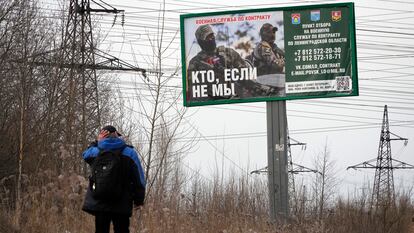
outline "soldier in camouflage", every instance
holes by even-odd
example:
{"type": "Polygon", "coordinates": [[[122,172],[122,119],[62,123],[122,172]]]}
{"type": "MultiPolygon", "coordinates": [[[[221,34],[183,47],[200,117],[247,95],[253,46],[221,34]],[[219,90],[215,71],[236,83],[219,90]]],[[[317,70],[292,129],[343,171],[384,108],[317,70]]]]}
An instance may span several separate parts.
{"type": "MultiPolygon", "coordinates": [[[[249,66],[245,61],[234,49],[221,46],[216,46],[215,34],[209,25],[202,25],[195,31],[195,36],[199,45],[202,50],[194,57],[190,60],[187,71],[187,100],[192,99],[192,88],[193,84],[191,75],[193,71],[201,71],[214,70],[215,78],[219,83],[228,84],[230,85],[231,81],[224,81],[224,69],[241,68],[246,68],[249,66]]],[[[264,96],[269,95],[269,88],[251,80],[235,81],[235,95],[227,96],[212,96],[212,85],[216,83],[204,83],[207,85],[207,99],[218,99],[237,98],[256,96],[264,96]]],[[[199,98],[200,101],[206,98],[199,98]]]]}
{"type": "Polygon", "coordinates": [[[262,40],[255,48],[252,55],[253,65],[258,68],[257,72],[258,76],[262,75],[271,74],[283,74],[285,66],[285,55],[284,51],[277,47],[278,46],[274,43],[276,38],[275,32],[279,29],[268,23],[262,25],[260,31],[260,35],[262,40]]]}
{"type": "MultiPolygon", "coordinates": [[[[220,83],[226,83],[224,80],[224,69],[227,68],[229,69],[234,68],[242,68],[247,67],[245,62],[235,50],[221,46],[216,46],[215,34],[212,29],[209,25],[202,25],[196,30],[195,34],[197,41],[199,45],[202,50],[194,57],[190,60],[187,72],[187,84],[189,96],[191,96],[192,88],[192,84],[191,77],[192,71],[209,70],[213,70],[215,74],[215,78],[219,80],[220,83]]],[[[232,96],[222,97],[213,97],[211,91],[211,84],[207,84],[208,91],[207,93],[210,98],[215,99],[225,98],[229,98],[232,96]]]]}

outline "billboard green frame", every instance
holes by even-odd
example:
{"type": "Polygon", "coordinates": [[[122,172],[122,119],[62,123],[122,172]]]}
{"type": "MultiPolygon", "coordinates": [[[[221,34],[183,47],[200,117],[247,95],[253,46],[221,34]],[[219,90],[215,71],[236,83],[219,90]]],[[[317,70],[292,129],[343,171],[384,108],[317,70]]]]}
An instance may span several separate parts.
{"type": "Polygon", "coordinates": [[[215,105],[224,104],[260,102],[268,101],[289,100],[302,99],[325,98],[337,97],[358,96],[359,94],[357,64],[356,32],[355,23],[355,10],[353,2],[345,2],[343,3],[324,4],[282,7],[263,8],[257,9],[237,10],[214,12],[184,14],[180,16],[180,25],[181,47],[182,73],[183,95],[183,104],[188,107],[195,106],[215,105]],[[186,83],[187,73],[187,64],[185,46],[185,34],[184,21],[188,18],[208,16],[216,16],[232,14],[250,13],[254,13],[272,11],[289,11],[293,10],[297,11],[304,10],[314,10],[322,8],[331,8],[334,7],[344,7],[349,9],[349,18],[348,25],[351,55],[351,67],[352,93],[330,93],[323,95],[302,95],[278,97],[257,97],[241,99],[233,99],[211,100],[200,102],[188,102],[186,97],[187,81],[186,83]]]}

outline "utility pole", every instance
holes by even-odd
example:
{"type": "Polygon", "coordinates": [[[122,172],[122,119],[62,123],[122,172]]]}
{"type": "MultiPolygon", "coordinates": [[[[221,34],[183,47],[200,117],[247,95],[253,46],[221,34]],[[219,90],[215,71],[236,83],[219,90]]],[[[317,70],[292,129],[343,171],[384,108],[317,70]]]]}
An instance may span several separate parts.
{"type": "Polygon", "coordinates": [[[299,211],[298,210],[300,209],[299,204],[300,203],[297,198],[295,179],[295,175],[296,175],[300,173],[306,173],[310,172],[314,173],[318,173],[318,171],[314,169],[309,168],[293,162],[291,150],[292,146],[302,146],[302,149],[306,149],[306,143],[303,143],[291,138],[288,130],[288,181],[289,203],[290,211],[293,215],[297,215],[299,211]]]}
{"type": "MultiPolygon", "coordinates": [[[[296,214],[299,207],[297,206],[296,195],[295,180],[294,176],[303,173],[311,172],[314,173],[321,173],[316,170],[309,168],[293,162],[291,148],[293,146],[302,146],[302,149],[306,149],[306,144],[298,141],[290,137],[288,129],[287,132],[287,149],[288,155],[287,153],[288,167],[288,186],[289,204],[289,208],[291,213],[296,214]]],[[[266,167],[252,171],[251,170],[251,174],[263,174],[268,173],[268,165],[266,167]]]]}
{"type": "MultiPolygon", "coordinates": [[[[69,157],[77,158],[81,150],[85,148],[88,142],[87,140],[95,137],[96,131],[101,125],[101,112],[98,93],[98,82],[95,70],[129,71],[141,73],[147,82],[148,80],[147,73],[161,73],[158,71],[150,70],[138,67],[109,54],[99,50],[94,41],[91,14],[96,12],[117,14],[125,12],[112,7],[101,0],[70,0],[67,19],[65,22],[65,27],[62,37],[61,47],[27,57],[14,60],[17,63],[27,62],[31,65],[44,66],[51,66],[56,68],[56,75],[51,77],[53,80],[56,93],[59,93],[58,97],[63,104],[56,106],[55,117],[63,119],[65,125],[62,129],[63,137],[59,140],[63,141],[64,150],[69,154],[69,157]],[[90,3],[92,1],[101,8],[99,9],[91,8],[90,3]],[[43,56],[43,59],[36,59],[43,56]]],[[[124,17],[122,17],[122,25],[124,22],[124,17]]]]}
{"type": "Polygon", "coordinates": [[[369,160],[353,166],[349,166],[347,169],[353,168],[354,169],[362,168],[363,169],[376,169],[375,173],[375,177],[372,195],[372,202],[371,206],[374,205],[376,210],[380,205],[389,205],[394,203],[395,199],[395,195],[393,173],[393,169],[414,169],[414,166],[398,160],[392,158],[391,149],[391,141],[396,140],[404,140],[404,145],[407,145],[408,141],[408,138],[403,138],[390,132],[389,129],[389,123],[387,105],[385,105],[384,109],[382,126],[380,136],[378,155],[376,159],[369,160]],[[391,135],[395,136],[397,138],[391,138],[391,135]],[[373,163],[376,161],[376,164],[373,163]]]}
{"type": "Polygon", "coordinates": [[[285,221],[289,215],[289,205],[288,182],[288,173],[287,150],[287,126],[286,105],[286,101],[272,101],[266,103],[267,107],[267,130],[268,152],[268,183],[270,207],[270,216],[272,221],[285,221]]]}
{"type": "MultiPolygon", "coordinates": [[[[88,142],[91,138],[95,138],[96,131],[101,125],[101,110],[99,101],[98,80],[95,70],[130,71],[140,73],[146,82],[150,81],[147,75],[149,73],[162,75],[162,72],[155,70],[140,68],[98,49],[93,36],[93,27],[91,17],[91,13],[102,13],[123,14],[124,10],[119,10],[100,0],[69,0],[68,14],[65,24],[65,28],[62,34],[62,42],[59,48],[54,49],[23,58],[13,60],[13,62],[20,63],[26,62],[31,65],[40,66],[51,66],[56,68],[55,75],[51,77],[56,97],[60,100],[50,104],[55,104],[56,102],[63,103],[56,106],[56,110],[51,114],[50,118],[54,118],[63,119],[64,125],[61,129],[63,136],[59,140],[63,142],[63,150],[72,158],[78,161],[78,157],[81,150],[86,148],[88,142]],[[91,8],[91,2],[100,7],[99,9],[91,8]]],[[[124,23],[124,15],[122,15],[122,26],[124,23]]],[[[68,163],[73,165],[73,161],[68,163]]],[[[75,169],[79,169],[79,166],[75,167],[75,169]]],[[[63,167],[63,161],[60,167],[63,167]]]]}
{"type": "MultiPolygon", "coordinates": [[[[95,69],[93,67],[95,64],[95,53],[96,43],[94,43],[92,22],[91,17],[92,12],[118,13],[123,12],[114,8],[110,9],[105,8],[101,9],[92,9],[90,6],[90,0],[70,0],[69,11],[60,53],[61,62],[59,71],[62,79],[66,81],[66,91],[67,105],[65,108],[67,125],[65,128],[65,138],[66,148],[73,157],[87,146],[88,135],[100,127],[101,118],[98,91],[98,82],[95,69]]],[[[97,4],[102,7],[105,6],[97,4]]]]}
{"type": "Polygon", "coordinates": [[[101,69],[141,72],[146,78],[146,70],[129,64],[117,58],[99,51],[94,41],[91,14],[96,12],[117,14],[125,11],[114,8],[100,0],[69,0],[69,10],[62,42],[62,46],[58,52],[60,61],[54,61],[38,63],[35,65],[48,65],[58,67],[58,73],[59,77],[65,84],[62,90],[66,99],[66,106],[60,106],[65,115],[66,125],[64,129],[64,136],[65,148],[72,157],[78,155],[82,149],[86,148],[89,139],[94,137],[95,132],[101,125],[101,112],[98,93],[98,83],[96,70],[101,69]],[[91,8],[90,3],[92,1],[99,7],[99,9],[91,8]],[[97,56],[99,60],[98,64],[95,59],[97,56]]]}
{"type": "Polygon", "coordinates": [[[276,111],[283,111],[283,104],[278,106],[269,106],[271,102],[268,102],[267,116],[268,126],[268,166],[251,172],[251,174],[268,174],[269,178],[269,192],[271,204],[271,208],[270,212],[273,221],[274,220],[282,218],[275,213],[280,213],[280,208],[286,208],[281,202],[282,199],[288,203],[288,209],[287,214],[290,211],[295,213],[298,212],[292,209],[297,203],[293,200],[296,196],[294,175],[305,172],[311,172],[316,173],[319,171],[294,163],[293,164],[291,149],[292,146],[301,146],[306,149],[306,143],[302,143],[290,137],[287,128],[287,120],[279,119],[275,120],[274,117],[275,111],[271,117],[271,110],[276,111]],[[283,192],[287,192],[287,198],[277,193],[273,187],[280,187],[279,180],[281,177],[285,178],[283,174],[279,175],[278,173],[283,172],[283,168],[279,170],[274,170],[282,165],[279,162],[284,160],[279,158],[280,154],[285,155],[283,154],[284,144],[280,141],[275,141],[277,142],[272,144],[277,146],[270,148],[269,144],[275,139],[275,135],[282,139],[284,134],[277,131],[283,130],[283,122],[285,122],[286,128],[287,141],[286,145],[287,157],[287,173],[288,171],[287,188],[283,192]],[[269,166],[277,167],[270,171],[269,166]],[[280,206],[275,206],[278,202],[280,206]],[[268,122],[272,120],[274,122],[268,122]],[[292,144],[291,141],[295,141],[292,144]]]}
{"type": "MultiPolygon", "coordinates": [[[[63,135],[61,139],[59,138],[63,143],[64,151],[72,158],[78,161],[77,157],[82,149],[86,148],[87,140],[95,137],[96,131],[101,125],[101,112],[98,93],[98,82],[95,70],[129,71],[141,73],[145,81],[149,81],[146,73],[163,74],[159,71],[146,69],[138,67],[109,54],[97,49],[96,44],[93,39],[93,35],[91,13],[97,12],[118,14],[125,12],[112,7],[101,0],[70,0],[67,19],[65,23],[65,29],[62,35],[61,47],[23,58],[13,60],[13,62],[19,63],[26,62],[31,65],[42,66],[51,66],[56,68],[56,75],[50,77],[53,83],[54,91],[59,99],[60,105],[56,106],[56,110],[52,113],[51,118],[56,117],[63,120],[64,125],[61,130],[63,135]],[[90,7],[91,1],[102,8],[96,9],[90,7]],[[43,56],[43,59],[36,59],[43,56]]],[[[75,166],[75,169],[83,169],[79,166],[75,166]]],[[[122,25],[124,22],[124,17],[122,17],[122,25]]],[[[52,100],[51,104],[55,104],[52,100]]],[[[72,160],[69,164],[73,164],[72,160]]]]}
{"type": "Polygon", "coordinates": [[[294,174],[298,174],[294,172],[294,164],[292,158],[291,147],[294,146],[299,146],[306,147],[306,143],[302,143],[295,140],[290,137],[289,132],[290,131],[286,131],[288,132],[287,140],[288,140],[287,146],[288,144],[288,149],[287,147],[288,153],[288,189],[290,200],[289,199],[290,204],[290,208],[292,212],[292,207],[295,206],[294,201],[296,197],[296,193],[295,184],[294,174]],[[292,144],[291,141],[295,141],[292,144]]]}

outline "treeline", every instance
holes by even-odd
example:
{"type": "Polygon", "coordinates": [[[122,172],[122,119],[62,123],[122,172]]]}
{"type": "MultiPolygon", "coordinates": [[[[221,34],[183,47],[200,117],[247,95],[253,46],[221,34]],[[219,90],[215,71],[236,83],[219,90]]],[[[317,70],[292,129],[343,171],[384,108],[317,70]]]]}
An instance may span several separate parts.
{"type": "Polygon", "coordinates": [[[109,111],[113,106],[108,98],[108,91],[103,84],[97,88],[97,80],[94,75],[89,72],[85,78],[83,73],[85,69],[74,68],[81,60],[80,53],[71,53],[72,49],[80,46],[80,38],[63,43],[68,37],[64,34],[67,23],[66,15],[52,15],[41,10],[38,1],[0,0],[0,135],[0,185],[5,189],[1,192],[2,208],[15,208],[16,200],[20,197],[19,192],[25,192],[24,186],[20,187],[25,178],[31,179],[32,175],[44,170],[50,170],[58,174],[71,171],[81,174],[85,173],[84,167],[79,158],[81,152],[89,142],[93,140],[100,122],[104,120],[108,121],[113,115],[107,114],[101,117],[98,115],[99,111],[109,111]]]}
{"type": "MultiPolygon", "coordinates": [[[[107,76],[79,66],[82,62],[81,51],[85,49],[91,51],[95,48],[82,48],[82,37],[67,37],[66,31],[75,29],[67,21],[68,8],[56,12],[55,16],[42,11],[37,0],[0,0],[0,191],[0,233],[17,231],[34,233],[55,232],[85,233],[94,231],[93,218],[80,211],[87,184],[87,170],[80,156],[88,143],[94,140],[98,129],[104,124],[114,124],[140,153],[148,182],[146,206],[132,218],[131,232],[220,232],[224,233],[245,232],[409,232],[411,216],[414,209],[408,194],[399,195],[395,205],[382,206],[379,211],[372,211],[368,193],[345,199],[337,199],[335,186],[340,182],[335,179],[334,167],[329,158],[327,147],[315,163],[315,168],[321,172],[307,188],[297,181],[296,193],[291,200],[292,217],[283,223],[273,224],[268,217],[267,178],[234,172],[226,175],[218,168],[211,177],[203,177],[196,168],[185,165],[184,158],[194,147],[195,141],[187,139],[195,135],[200,138],[180,102],[181,91],[169,87],[179,70],[179,66],[169,75],[164,70],[164,57],[171,44],[163,38],[162,33],[151,38],[153,57],[145,60],[153,61],[148,67],[155,71],[138,87],[131,84],[132,93],[126,95],[111,89],[107,76]]],[[[62,6],[69,6],[69,2],[64,0],[62,6]]]]}
{"type": "MultiPolygon", "coordinates": [[[[121,131],[128,143],[133,144],[140,153],[148,183],[148,199],[163,197],[162,193],[175,188],[170,185],[179,169],[176,165],[181,163],[183,154],[191,148],[192,140],[177,145],[176,140],[184,134],[191,137],[191,130],[181,128],[185,114],[184,108],[180,106],[179,99],[181,93],[168,87],[168,80],[175,76],[179,68],[168,76],[163,71],[163,55],[170,43],[153,43],[161,48],[154,48],[154,63],[147,66],[155,72],[147,76],[144,83],[130,84],[134,93],[126,95],[117,89],[114,75],[89,69],[100,60],[94,61],[94,53],[99,43],[99,34],[92,34],[100,28],[91,19],[91,24],[82,24],[78,13],[77,25],[67,16],[79,7],[70,4],[68,0],[54,1],[53,6],[61,5],[62,9],[47,11],[41,1],[0,0],[0,134],[0,222],[9,222],[17,228],[23,229],[34,225],[30,211],[56,211],[60,213],[68,208],[66,202],[76,202],[74,217],[79,214],[88,170],[81,158],[81,153],[96,137],[99,128],[106,124],[113,124],[121,131]],[[66,179],[74,176],[77,182],[74,189],[66,179]],[[141,88],[132,88],[140,84],[141,88]],[[87,36],[94,35],[92,40],[87,36]]],[[[162,41],[162,37],[150,38],[162,41]]],[[[56,222],[58,228],[63,226],[56,222]]]]}

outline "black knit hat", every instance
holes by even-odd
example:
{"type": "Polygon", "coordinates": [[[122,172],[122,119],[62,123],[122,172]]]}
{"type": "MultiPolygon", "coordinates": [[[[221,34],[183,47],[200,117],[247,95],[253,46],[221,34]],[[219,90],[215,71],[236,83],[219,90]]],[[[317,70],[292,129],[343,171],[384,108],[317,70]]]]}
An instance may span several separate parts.
{"type": "Polygon", "coordinates": [[[105,130],[111,132],[109,133],[113,133],[115,132],[119,135],[117,136],[122,136],[117,130],[114,126],[110,125],[106,125],[108,126],[104,126],[101,130],[105,130]]]}

